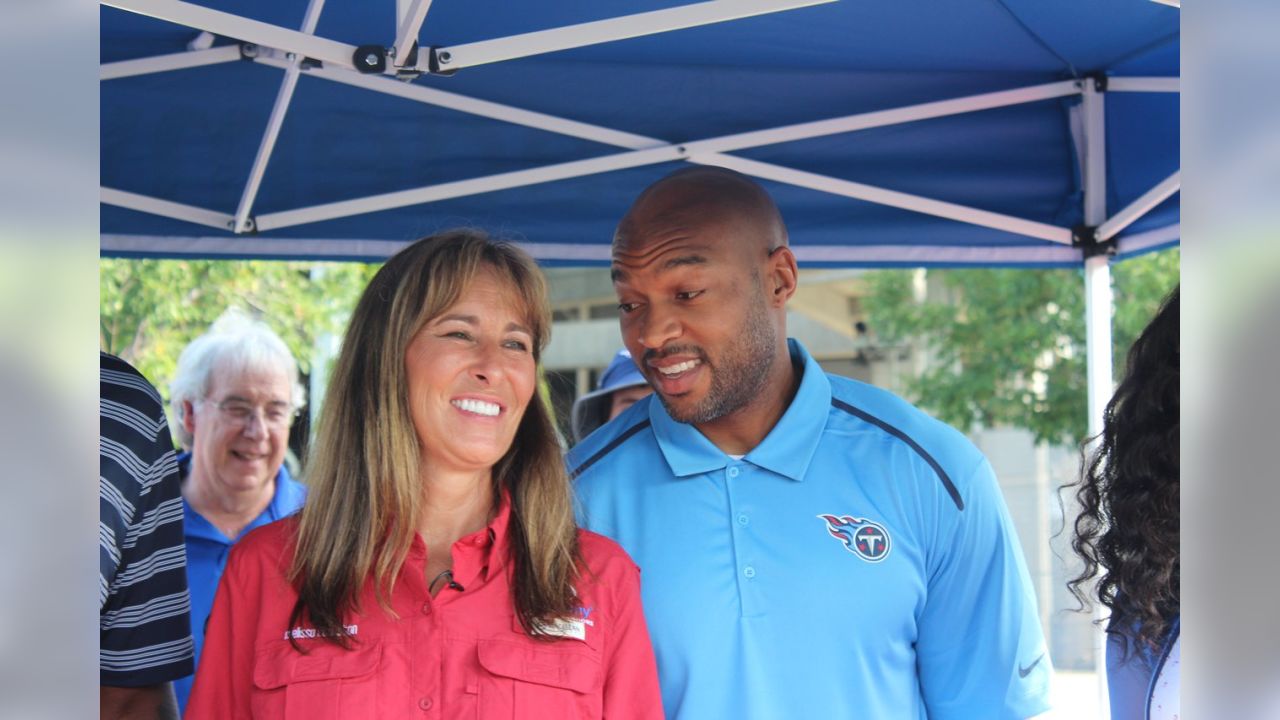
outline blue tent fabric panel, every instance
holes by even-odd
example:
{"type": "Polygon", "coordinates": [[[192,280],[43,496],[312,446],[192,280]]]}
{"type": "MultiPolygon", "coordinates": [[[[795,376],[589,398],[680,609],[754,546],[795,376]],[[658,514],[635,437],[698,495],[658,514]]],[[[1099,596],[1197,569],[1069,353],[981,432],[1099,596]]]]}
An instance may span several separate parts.
{"type": "MultiPolygon", "coordinates": [[[[862,3],[845,1],[463,69],[453,77],[422,76],[415,84],[652,138],[657,143],[678,143],[1070,79],[1090,72],[1175,77],[1178,72],[1178,13],[1155,3],[1000,1],[862,3]]],[[[334,83],[303,72],[253,208],[254,216],[625,152],[622,148],[334,83]]],[[[1070,116],[1079,99],[1068,97],[734,151],[736,156],[1067,228],[1081,223],[1082,190],[1070,116]]],[[[202,252],[192,239],[217,239],[221,254],[267,255],[352,258],[383,242],[402,242],[455,225],[482,227],[538,246],[578,248],[546,257],[547,262],[601,262],[618,218],[642,187],[682,164],[665,163],[290,226],[246,236],[104,204],[100,215],[103,238],[147,238],[145,253],[202,252]]],[[[282,78],[282,70],[251,62],[234,62],[102,82],[102,186],[225,213],[235,213],[282,78]]],[[[925,264],[1072,265],[1080,259],[1055,243],[765,180],[786,216],[794,244],[825,264],[925,264]]],[[[1108,92],[1107,97],[1107,208],[1114,213],[1179,169],[1177,94],[1108,92]]],[[[420,35],[420,44],[445,46],[686,4],[678,2],[556,0],[538,5],[497,0],[435,0],[420,35]]],[[[103,63],[184,51],[197,30],[103,7],[100,50],[103,63]]],[[[321,13],[317,35],[350,44],[394,42],[394,2],[329,0],[321,13]]],[[[203,5],[291,29],[301,26],[304,1],[202,0],[203,5]]],[[[1177,226],[1177,194],[1125,230],[1121,238],[1177,226]]]]}

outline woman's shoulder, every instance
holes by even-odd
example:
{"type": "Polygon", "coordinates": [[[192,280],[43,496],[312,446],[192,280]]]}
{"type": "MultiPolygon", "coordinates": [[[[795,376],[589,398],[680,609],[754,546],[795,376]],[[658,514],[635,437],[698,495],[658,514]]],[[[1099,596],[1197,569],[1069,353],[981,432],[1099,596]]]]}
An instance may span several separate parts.
{"type": "Polygon", "coordinates": [[[260,526],[246,533],[234,546],[242,552],[260,552],[264,550],[293,544],[297,534],[299,517],[295,514],[260,526]]]}
{"type": "Polygon", "coordinates": [[[591,572],[607,575],[638,570],[637,566],[627,552],[615,541],[605,536],[583,529],[578,529],[578,545],[582,561],[591,572]]]}
{"type": "Polygon", "coordinates": [[[579,527],[577,531],[578,544],[584,558],[593,557],[601,559],[618,558],[630,561],[630,557],[622,547],[615,541],[603,535],[579,527]]]}
{"type": "Polygon", "coordinates": [[[275,573],[284,573],[291,562],[296,541],[299,518],[295,515],[253,529],[236,542],[232,550],[229,565],[233,563],[242,570],[254,567],[259,573],[269,569],[275,573]]]}

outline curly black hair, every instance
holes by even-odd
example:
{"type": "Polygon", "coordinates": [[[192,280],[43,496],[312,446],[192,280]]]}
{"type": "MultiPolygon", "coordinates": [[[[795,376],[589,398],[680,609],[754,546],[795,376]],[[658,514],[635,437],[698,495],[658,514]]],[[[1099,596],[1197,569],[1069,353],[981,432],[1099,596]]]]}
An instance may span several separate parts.
{"type": "Polygon", "coordinates": [[[1101,570],[1102,575],[1094,589],[1097,599],[1112,611],[1108,631],[1127,638],[1126,649],[1139,645],[1157,649],[1179,612],[1180,561],[1179,556],[1180,405],[1179,290],[1176,286],[1129,352],[1125,378],[1106,407],[1101,441],[1080,481],[1067,487],[1078,487],[1076,498],[1082,509],[1074,524],[1073,549],[1084,559],[1084,570],[1067,585],[1084,608],[1091,600],[1086,584],[1101,570]]]}

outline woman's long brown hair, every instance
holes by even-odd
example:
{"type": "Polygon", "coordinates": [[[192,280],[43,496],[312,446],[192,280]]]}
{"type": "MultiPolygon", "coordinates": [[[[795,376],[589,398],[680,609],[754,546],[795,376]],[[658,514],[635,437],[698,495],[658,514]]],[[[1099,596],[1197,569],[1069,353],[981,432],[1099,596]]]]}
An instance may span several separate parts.
{"type": "MultiPolygon", "coordinates": [[[[345,647],[351,642],[344,629],[343,615],[364,611],[356,605],[363,586],[372,580],[379,605],[390,614],[392,590],[414,539],[422,498],[419,446],[407,399],[406,349],[419,328],[455,304],[480,269],[488,268],[510,283],[515,299],[523,304],[534,339],[536,362],[549,337],[551,324],[545,280],[533,260],[519,248],[474,231],[460,229],[422,239],[393,256],[369,283],[352,316],[324,400],[308,473],[309,497],[301,513],[290,578],[300,594],[289,625],[296,626],[305,618],[320,636],[345,647]]],[[[510,540],[514,607],[524,629],[533,637],[538,623],[569,615],[576,605],[573,584],[579,559],[571,492],[550,414],[536,392],[509,449],[492,470],[495,503],[507,491],[511,502],[510,540]]]]}

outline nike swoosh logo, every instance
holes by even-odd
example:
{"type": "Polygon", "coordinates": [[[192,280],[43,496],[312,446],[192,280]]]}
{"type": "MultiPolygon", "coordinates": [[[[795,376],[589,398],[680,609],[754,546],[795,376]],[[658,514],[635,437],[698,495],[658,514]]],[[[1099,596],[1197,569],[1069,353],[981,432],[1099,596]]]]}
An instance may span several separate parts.
{"type": "Polygon", "coordinates": [[[1027,677],[1030,673],[1039,663],[1044,657],[1044,653],[1041,653],[1034,661],[1025,667],[1019,666],[1018,671],[1020,679],[1027,677]]]}

